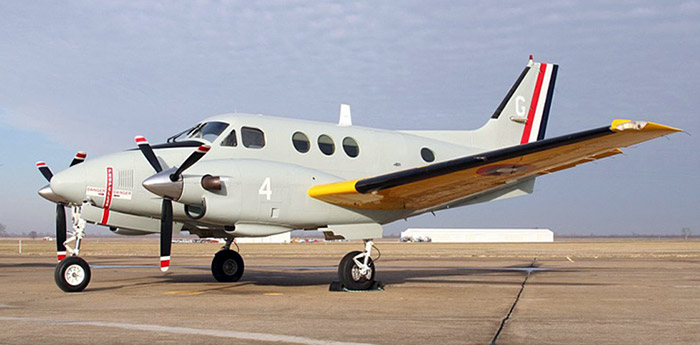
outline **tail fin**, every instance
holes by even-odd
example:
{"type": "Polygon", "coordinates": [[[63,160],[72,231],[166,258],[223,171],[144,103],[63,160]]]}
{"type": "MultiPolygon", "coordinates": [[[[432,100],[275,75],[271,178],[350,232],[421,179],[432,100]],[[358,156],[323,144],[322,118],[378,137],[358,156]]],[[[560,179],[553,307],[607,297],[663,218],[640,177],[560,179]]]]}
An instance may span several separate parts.
{"type": "Polygon", "coordinates": [[[517,145],[536,141],[544,138],[551,104],[558,67],[558,65],[538,62],[533,62],[531,55],[529,62],[496,110],[489,121],[483,127],[476,131],[475,144],[490,149],[517,145]]]}

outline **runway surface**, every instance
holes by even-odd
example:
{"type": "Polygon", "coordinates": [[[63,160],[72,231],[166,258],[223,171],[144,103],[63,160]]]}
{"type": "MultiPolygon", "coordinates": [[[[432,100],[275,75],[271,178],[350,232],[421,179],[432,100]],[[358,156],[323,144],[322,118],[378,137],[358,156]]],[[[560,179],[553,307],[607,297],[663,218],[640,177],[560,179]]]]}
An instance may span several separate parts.
{"type": "MultiPolygon", "coordinates": [[[[328,292],[328,283],[336,278],[335,266],[340,257],[329,255],[298,254],[276,257],[275,252],[255,251],[246,259],[246,274],[238,283],[217,283],[209,272],[210,256],[177,256],[169,274],[160,274],[154,256],[122,257],[85,255],[92,268],[92,281],[86,291],[72,294],[62,293],[53,282],[54,256],[0,253],[0,344],[68,343],[73,344],[268,344],[272,343],[307,344],[617,344],[700,343],[700,242],[681,250],[657,248],[650,255],[622,256],[573,256],[547,255],[546,247],[534,255],[525,246],[524,255],[498,256],[473,257],[454,255],[403,255],[390,249],[377,263],[377,278],[387,284],[385,291],[356,293],[328,292]]],[[[430,246],[413,246],[409,252],[435,248],[430,246]]]]}

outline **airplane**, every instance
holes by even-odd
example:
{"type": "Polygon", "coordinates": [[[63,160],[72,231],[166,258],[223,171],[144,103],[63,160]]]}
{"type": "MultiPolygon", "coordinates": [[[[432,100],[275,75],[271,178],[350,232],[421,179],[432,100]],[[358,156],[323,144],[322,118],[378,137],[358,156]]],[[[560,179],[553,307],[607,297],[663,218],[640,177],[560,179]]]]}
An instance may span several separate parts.
{"type": "Polygon", "coordinates": [[[156,145],[152,145],[142,136],[135,136],[136,148],[86,161],[86,152],[77,152],[69,168],[54,175],[44,161],[35,164],[49,182],[38,194],[56,204],[57,265],[54,277],[59,288],[66,292],[84,291],[91,278],[90,266],[79,254],[87,223],[105,226],[120,236],[160,233],[160,269],[165,272],[169,269],[172,235],[184,231],[203,237],[226,238],[225,244],[212,260],[211,271],[217,282],[235,282],[241,278],[245,267],[241,255],[230,248],[235,238],[267,236],[299,229],[322,231],[326,239],[364,240],[364,249],[347,253],[338,264],[338,280],[347,290],[367,290],[375,284],[375,267],[371,255],[375,239],[382,238],[382,225],[426,213],[533,193],[536,177],[622,153],[621,148],[676,132],[680,129],[646,121],[614,120],[610,125],[551,138],[545,138],[558,68],[557,64],[536,62],[530,57],[527,64],[485,125],[475,130],[389,130],[353,126],[349,105],[341,105],[339,123],[325,123],[252,114],[232,113],[210,117],[156,145]],[[71,208],[72,237],[67,238],[65,207],[71,208]]]}

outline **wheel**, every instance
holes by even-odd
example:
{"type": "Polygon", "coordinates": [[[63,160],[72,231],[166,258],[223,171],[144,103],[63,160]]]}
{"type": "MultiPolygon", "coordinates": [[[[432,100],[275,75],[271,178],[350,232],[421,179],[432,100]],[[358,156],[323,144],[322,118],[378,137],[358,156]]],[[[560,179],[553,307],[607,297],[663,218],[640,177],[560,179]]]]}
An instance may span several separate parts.
{"type": "Polygon", "coordinates": [[[366,290],[370,288],[374,282],[375,270],[373,260],[369,257],[368,265],[370,269],[368,273],[364,275],[361,274],[360,269],[352,259],[363,252],[358,251],[354,251],[345,255],[341,260],[338,266],[338,274],[340,282],[347,288],[351,290],[366,290]]]}
{"type": "Polygon", "coordinates": [[[221,250],[215,254],[214,258],[212,261],[211,267],[212,273],[216,280],[220,282],[236,282],[242,277],[244,270],[244,263],[240,254],[232,250],[221,250]]]}
{"type": "Polygon", "coordinates": [[[61,261],[56,267],[54,277],[56,283],[60,289],[66,292],[80,292],[84,290],[90,282],[91,274],[90,268],[87,262],[82,258],[75,256],[68,256],[61,261]]]}

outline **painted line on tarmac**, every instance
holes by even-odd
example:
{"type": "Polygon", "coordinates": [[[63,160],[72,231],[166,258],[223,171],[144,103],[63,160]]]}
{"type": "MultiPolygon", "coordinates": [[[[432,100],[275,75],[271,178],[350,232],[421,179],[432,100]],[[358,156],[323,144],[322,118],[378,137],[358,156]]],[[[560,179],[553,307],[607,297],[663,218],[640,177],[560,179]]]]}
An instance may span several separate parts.
{"type": "Polygon", "coordinates": [[[143,324],[136,324],[112,322],[92,321],[77,321],[34,318],[12,317],[0,316],[0,321],[8,321],[31,322],[66,325],[76,325],[115,328],[151,332],[157,332],[177,334],[206,336],[272,342],[277,342],[314,345],[328,344],[335,345],[370,345],[365,343],[357,343],[320,340],[304,337],[274,334],[231,331],[226,330],[202,329],[143,324]]]}

